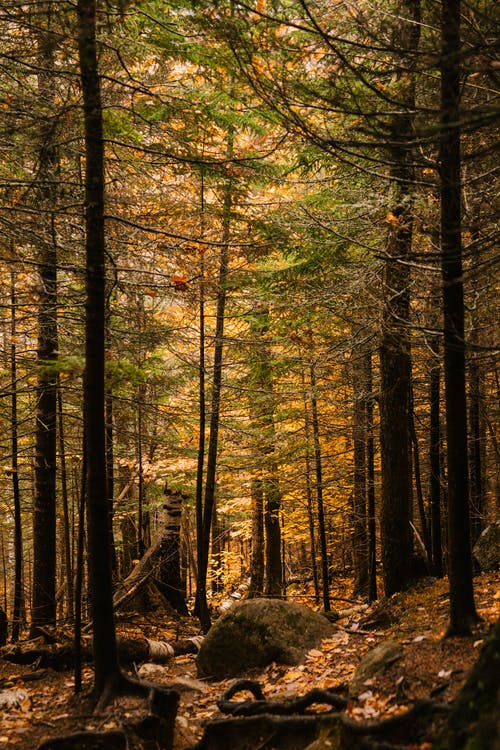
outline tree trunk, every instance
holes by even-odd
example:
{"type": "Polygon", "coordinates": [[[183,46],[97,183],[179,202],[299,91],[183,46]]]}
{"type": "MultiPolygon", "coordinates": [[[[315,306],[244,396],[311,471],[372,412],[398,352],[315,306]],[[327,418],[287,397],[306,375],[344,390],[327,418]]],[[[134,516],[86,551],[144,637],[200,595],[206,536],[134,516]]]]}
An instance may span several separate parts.
{"type": "Polygon", "coordinates": [[[19,638],[22,625],[24,606],[23,577],[23,549],[21,504],[19,484],[18,445],[17,389],[17,362],[16,339],[16,301],[15,278],[14,272],[11,272],[11,437],[12,459],[12,473],[14,516],[14,556],[15,560],[14,581],[14,598],[12,616],[12,629],[11,634],[12,642],[16,642],[19,638]]]}
{"type": "Polygon", "coordinates": [[[444,574],[442,548],[441,521],[441,440],[440,411],[440,364],[438,356],[439,352],[439,337],[435,336],[431,341],[430,346],[435,358],[430,371],[430,425],[429,448],[430,484],[431,528],[432,562],[434,575],[441,578],[444,574]]]}
{"type": "Polygon", "coordinates": [[[387,150],[391,161],[390,175],[394,203],[387,219],[390,226],[386,254],[384,287],[385,295],[380,352],[381,386],[380,411],[381,433],[382,486],[381,509],[381,540],[384,583],[386,597],[406,588],[412,577],[411,564],[412,543],[411,526],[411,451],[410,428],[411,388],[411,362],[409,328],[410,300],[410,275],[407,263],[412,251],[414,174],[413,161],[413,113],[415,106],[415,92],[414,71],[420,36],[420,4],[414,0],[402,0],[394,25],[393,38],[396,66],[400,87],[401,113],[393,115],[389,130],[390,143],[387,150]]]}
{"type": "MultiPolygon", "coordinates": [[[[37,390],[35,464],[35,491],[33,517],[33,582],[30,635],[34,638],[39,631],[39,627],[47,625],[55,626],[56,620],[56,453],[57,375],[56,362],[58,354],[57,317],[57,244],[55,234],[54,208],[56,199],[55,184],[58,168],[58,160],[55,127],[50,116],[43,117],[40,135],[39,168],[38,172],[40,203],[47,211],[49,225],[42,224],[39,266],[39,294],[37,360],[38,369],[37,390]]],[[[39,97],[43,107],[49,111],[53,109],[54,85],[52,73],[54,69],[54,49],[56,37],[52,32],[51,8],[49,4],[45,9],[45,30],[39,30],[37,39],[39,67],[38,80],[39,97]]]]}
{"type": "Polygon", "coordinates": [[[104,149],[101,95],[97,56],[96,29],[96,0],[78,0],[79,56],[84,112],[86,168],[85,177],[86,251],[86,322],[85,331],[86,353],[85,390],[85,425],[87,468],[89,566],[91,612],[93,624],[93,644],[95,669],[94,688],[98,700],[106,700],[123,680],[118,660],[113,610],[112,569],[106,471],[105,417],[105,266],[104,199],[104,149]]]}
{"type": "Polygon", "coordinates": [[[305,478],[309,534],[311,549],[311,563],[315,596],[315,603],[319,606],[320,596],[315,531],[313,505],[311,460],[310,451],[310,441],[311,431],[310,416],[308,406],[308,400],[306,390],[304,368],[302,364],[300,369],[304,403],[305,458],[305,478]]]}
{"type": "Polygon", "coordinates": [[[317,510],[321,560],[322,586],[322,591],[323,605],[325,612],[330,611],[330,601],[329,588],[330,584],[328,551],[325,520],[323,496],[322,461],[317,403],[316,386],[316,379],[312,334],[310,332],[310,348],[311,360],[309,370],[311,393],[311,417],[313,434],[314,454],[314,458],[316,481],[317,510]]]}
{"type": "Polygon", "coordinates": [[[64,576],[66,580],[67,588],[67,615],[70,621],[73,619],[74,605],[73,576],[73,564],[71,552],[71,538],[68,491],[64,433],[63,407],[60,380],[58,377],[57,394],[58,404],[59,446],[61,485],[62,513],[63,539],[62,545],[64,564],[64,576]]]}
{"type": "Polygon", "coordinates": [[[353,437],[354,459],[353,496],[352,504],[353,522],[352,542],[354,566],[354,595],[366,596],[368,592],[369,574],[368,540],[367,531],[367,415],[366,404],[368,398],[365,355],[362,351],[360,355],[351,355],[351,369],[353,389],[353,437]]]}
{"type": "Polygon", "coordinates": [[[450,585],[450,615],[449,634],[469,634],[471,625],[477,621],[472,582],[472,559],[470,541],[469,498],[465,364],[464,315],[461,227],[460,74],[461,41],[460,36],[460,0],[443,0],[442,7],[441,106],[440,163],[441,197],[441,243],[444,325],[444,365],[446,408],[448,524],[448,570],[450,585]]]}
{"type": "Polygon", "coordinates": [[[251,561],[250,564],[250,585],[248,593],[248,598],[262,597],[264,590],[264,502],[262,483],[261,479],[257,477],[253,477],[251,481],[252,515],[251,561]]]}
{"type": "Polygon", "coordinates": [[[159,534],[161,540],[158,572],[155,576],[155,582],[158,588],[175,610],[184,615],[188,615],[185,587],[182,583],[181,574],[180,545],[180,538],[183,496],[180,492],[170,491],[165,484],[163,511],[160,517],[159,534]]]}
{"type": "Polygon", "coordinates": [[[455,750],[462,748],[484,750],[498,750],[500,743],[500,618],[494,626],[487,643],[483,648],[475,665],[469,674],[466,682],[452,705],[450,716],[439,738],[433,745],[433,750],[455,750]]]}
{"type": "MultiPolygon", "coordinates": [[[[215,485],[217,462],[218,436],[220,419],[224,335],[224,322],[227,293],[228,257],[231,221],[233,180],[228,178],[224,187],[224,194],[222,224],[222,240],[220,252],[215,337],[209,443],[208,447],[201,535],[197,545],[198,555],[198,569],[196,599],[196,611],[203,629],[206,633],[212,624],[207,599],[207,584],[208,564],[215,492],[215,485]]],[[[227,158],[231,160],[233,149],[233,128],[229,127],[227,142],[227,158]]]]}
{"type": "Polygon", "coordinates": [[[376,519],[375,496],[375,463],[374,458],[375,452],[374,445],[373,414],[374,406],[372,372],[372,354],[369,350],[366,354],[367,400],[366,404],[367,418],[367,482],[368,543],[369,569],[369,588],[368,597],[370,602],[375,601],[377,597],[376,550],[376,519]]]}
{"type": "Polygon", "coordinates": [[[482,447],[485,443],[485,436],[481,426],[481,403],[482,399],[481,388],[481,380],[478,362],[472,357],[469,362],[469,415],[470,495],[471,523],[471,547],[477,541],[484,527],[484,507],[483,494],[484,490],[482,452],[482,447]]]}
{"type": "MultiPolygon", "coordinates": [[[[254,490],[262,495],[263,519],[265,536],[264,555],[264,595],[271,597],[280,597],[283,593],[281,536],[280,519],[281,495],[275,451],[276,436],[274,423],[275,397],[273,392],[271,355],[267,339],[269,324],[269,307],[259,301],[251,314],[249,327],[251,338],[251,365],[249,375],[250,397],[250,412],[254,433],[255,481],[254,490]]],[[[260,498],[256,508],[260,509],[260,498]]]]}
{"type": "Polygon", "coordinates": [[[269,597],[281,597],[283,593],[283,576],[280,519],[281,497],[278,475],[277,463],[272,460],[264,484],[264,515],[265,537],[265,579],[264,594],[269,597]]]}

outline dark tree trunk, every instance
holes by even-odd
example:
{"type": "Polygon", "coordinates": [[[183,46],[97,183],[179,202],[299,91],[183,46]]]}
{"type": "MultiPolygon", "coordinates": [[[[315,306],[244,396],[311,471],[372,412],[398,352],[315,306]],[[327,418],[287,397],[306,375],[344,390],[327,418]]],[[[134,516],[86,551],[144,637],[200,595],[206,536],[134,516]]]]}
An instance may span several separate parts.
{"type": "MultiPolygon", "coordinates": [[[[207,579],[213,509],[215,498],[215,490],[222,381],[225,311],[227,292],[228,258],[230,235],[232,204],[232,180],[228,179],[225,184],[222,223],[222,242],[220,252],[215,336],[209,442],[208,446],[201,534],[197,544],[198,558],[198,570],[195,608],[203,630],[207,632],[211,625],[211,620],[207,598],[207,579]]],[[[227,155],[231,159],[233,148],[233,129],[229,128],[227,155]]]]}
{"type": "Polygon", "coordinates": [[[96,30],[96,0],[79,0],[77,6],[79,29],[79,57],[84,109],[86,169],[85,180],[86,247],[86,326],[85,425],[87,465],[89,568],[91,613],[93,624],[93,645],[95,669],[94,687],[96,696],[101,700],[110,696],[123,679],[118,660],[113,612],[112,572],[106,468],[105,421],[105,243],[104,222],[104,146],[101,96],[97,57],[96,30]]]}
{"type": "Polygon", "coordinates": [[[59,452],[61,483],[62,515],[63,537],[64,574],[66,579],[68,596],[67,603],[67,613],[70,620],[73,618],[74,604],[73,569],[71,550],[71,537],[69,507],[65,446],[64,435],[64,426],[62,396],[61,390],[60,379],[58,378],[57,390],[58,410],[58,422],[59,452]]]}
{"type": "Polygon", "coordinates": [[[316,389],[316,378],[312,340],[312,333],[311,336],[311,361],[309,371],[311,391],[311,417],[313,433],[315,473],[316,477],[317,511],[321,559],[322,587],[322,593],[323,605],[325,612],[330,611],[330,598],[329,589],[330,583],[328,549],[326,531],[323,495],[322,460],[320,439],[316,389]]]}
{"type": "Polygon", "coordinates": [[[368,597],[370,602],[377,600],[376,548],[376,519],[375,496],[375,463],[374,434],[373,423],[374,417],[373,413],[374,409],[372,372],[372,354],[369,350],[366,354],[367,396],[366,408],[367,414],[367,502],[368,524],[368,546],[369,568],[369,588],[368,597]]]}
{"type": "Polygon", "coordinates": [[[452,704],[449,717],[439,738],[433,745],[433,750],[457,750],[461,749],[498,750],[500,744],[500,618],[493,627],[489,639],[483,648],[477,661],[468,676],[465,684],[452,704]]]}
{"type": "Polygon", "coordinates": [[[15,560],[14,581],[14,598],[12,616],[12,629],[11,634],[12,642],[16,642],[19,638],[22,625],[24,608],[23,575],[23,549],[21,504],[19,482],[18,449],[17,385],[16,316],[16,301],[15,278],[14,272],[11,272],[11,437],[12,459],[12,473],[14,516],[14,556],[15,560]]]}
{"type": "Polygon", "coordinates": [[[252,533],[251,544],[250,581],[248,596],[249,598],[262,597],[264,590],[264,501],[262,482],[260,478],[254,477],[251,481],[252,513],[252,533]]]}
{"type": "Polygon", "coordinates": [[[264,592],[267,597],[281,597],[283,593],[283,574],[280,518],[281,494],[279,484],[277,464],[272,460],[269,469],[269,473],[265,480],[264,487],[264,505],[265,547],[265,583],[264,592]]]}
{"type": "MultiPolygon", "coordinates": [[[[202,251],[200,257],[199,317],[199,351],[198,374],[198,399],[199,417],[197,463],[196,496],[195,502],[196,520],[196,543],[197,557],[195,614],[203,618],[203,627],[210,628],[210,617],[208,611],[206,585],[206,573],[202,578],[198,573],[199,561],[203,561],[204,553],[203,524],[203,490],[205,447],[206,416],[205,367],[205,279],[204,252],[202,251]]],[[[202,175],[201,192],[201,230],[203,235],[204,223],[204,183],[202,175]]]]}
{"type": "Polygon", "coordinates": [[[364,596],[368,595],[369,571],[368,540],[367,531],[367,412],[366,407],[368,395],[366,369],[366,356],[362,353],[351,357],[351,368],[353,388],[353,437],[354,459],[353,496],[352,506],[353,518],[353,537],[352,541],[354,566],[354,594],[364,596]]]}
{"type": "MultiPolygon", "coordinates": [[[[56,432],[57,410],[57,373],[56,362],[58,354],[57,315],[57,249],[54,224],[55,184],[58,168],[58,157],[54,122],[48,116],[42,120],[40,135],[39,167],[38,172],[40,205],[46,207],[49,225],[42,225],[39,267],[39,293],[37,363],[38,367],[36,425],[35,470],[35,490],[33,516],[33,582],[30,635],[34,638],[39,632],[39,627],[56,624],[56,432]]],[[[48,109],[52,108],[54,93],[54,82],[51,74],[54,69],[54,49],[56,36],[51,31],[51,9],[49,4],[46,9],[46,30],[38,32],[37,42],[40,71],[38,75],[38,92],[43,106],[48,109]]]]}
{"type": "MultiPolygon", "coordinates": [[[[112,566],[113,578],[116,580],[118,573],[118,563],[114,539],[113,523],[114,509],[114,486],[115,482],[114,475],[114,405],[111,374],[108,371],[105,375],[105,425],[106,467],[107,495],[109,507],[110,521],[110,544],[112,556],[112,566]]],[[[111,290],[108,290],[106,295],[105,312],[105,335],[106,357],[107,358],[111,348],[111,290]]]]}
{"type": "Polygon", "coordinates": [[[475,359],[471,359],[469,363],[469,433],[470,490],[471,526],[471,545],[474,546],[482,531],[484,525],[483,521],[484,517],[483,496],[484,489],[482,461],[482,447],[485,443],[485,436],[481,427],[481,380],[479,366],[475,359]]]}
{"type": "Polygon", "coordinates": [[[474,601],[472,578],[472,559],[470,541],[469,497],[465,368],[464,311],[461,230],[460,72],[461,41],[460,36],[460,0],[443,0],[442,9],[441,104],[440,169],[441,191],[441,230],[444,327],[444,368],[446,408],[448,530],[448,570],[450,585],[450,617],[449,634],[467,634],[477,618],[474,601]]]}
{"type": "Polygon", "coordinates": [[[320,600],[319,579],[318,570],[314,519],[313,504],[311,459],[310,450],[310,442],[311,432],[310,415],[308,407],[308,401],[305,383],[305,375],[303,366],[301,366],[301,379],[304,398],[304,419],[305,441],[305,477],[309,533],[311,549],[311,563],[315,596],[315,602],[318,606],[320,600]]]}
{"type": "Polygon", "coordinates": [[[420,5],[418,0],[401,0],[397,17],[394,22],[393,41],[400,88],[401,113],[393,115],[389,130],[390,144],[387,150],[391,161],[390,175],[394,199],[392,211],[387,215],[390,226],[386,255],[384,287],[385,299],[380,350],[381,388],[380,411],[381,431],[382,488],[381,507],[381,542],[384,583],[386,597],[409,586],[412,574],[410,562],[412,550],[411,517],[411,450],[410,427],[411,391],[412,374],[409,331],[410,301],[410,274],[407,262],[412,252],[414,171],[413,164],[413,113],[415,106],[415,92],[414,71],[420,36],[420,5]]]}
{"type": "Polygon", "coordinates": [[[87,453],[85,431],[83,435],[81,485],[78,506],[78,521],[76,551],[75,588],[74,597],[74,649],[75,653],[74,666],[74,687],[75,693],[81,692],[82,686],[82,613],[84,574],[85,519],[85,511],[87,503],[87,453]]]}
{"type": "Polygon", "coordinates": [[[432,557],[432,549],[430,531],[430,525],[428,521],[426,513],[421,479],[420,460],[420,453],[417,433],[415,426],[415,419],[413,409],[413,394],[412,397],[412,403],[410,417],[410,429],[413,452],[413,470],[417,499],[417,504],[419,515],[424,549],[423,549],[428,567],[430,568],[432,557]]]}
{"type": "Polygon", "coordinates": [[[440,363],[438,358],[439,350],[439,337],[433,337],[430,347],[435,356],[435,360],[431,367],[430,374],[430,425],[429,448],[430,480],[430,497],[432,562],[434,575],[441,578],[444,574],[442,548],[441,517],[441,444],[440,409],[440,363]]]}
{"type": "Polygon", "coordinates": [[[281,527],[280,522],[281,495],[275,451],[276,438],[274,421],[275,405],[275,397],[273,391],[271,354],[267,339],[269,324],[269,307],[261,304],[252,313],[250,324],[251,342],[253,348],[250,381],[252,387],[250,409],[255,432],[257,467],[263,499],[263,515],[265,536],[264,559],[265,574],[264,583],[264,595],[271,597],[279,597],[283,595],[281,527]]]}
{"type": "MultiPolygon", "coordinates": [[[[402,204],[392,212],[397,218],[398,226],[391,230],[385,273],[386,302],[380,351],[381,393],[380,403],[381,457],[382,462],[381,539],[384,584],[386,597],[408,586],[411,577],[410,564],[412,546],[410,520],[411,516],[410,437],[409,432],[411,371],[410,348],[408,330],[409,308],[409,268],[400,261],[408,257],[411,247],[410,217],[402,210],[402,204]]],[[[407,158],[403,151],[398,158],[407,158]]]]}
{"type": "Polygon", "coordinates": [[[214,508],[212,530],[212,539],[211,548],[212,552],[211,559],[211,569],[212,591],[215,594],[223,592],[224,570],[224,551],[226,536],[226,530],[223,515],[220,513],[216,502],[214,508]]]}

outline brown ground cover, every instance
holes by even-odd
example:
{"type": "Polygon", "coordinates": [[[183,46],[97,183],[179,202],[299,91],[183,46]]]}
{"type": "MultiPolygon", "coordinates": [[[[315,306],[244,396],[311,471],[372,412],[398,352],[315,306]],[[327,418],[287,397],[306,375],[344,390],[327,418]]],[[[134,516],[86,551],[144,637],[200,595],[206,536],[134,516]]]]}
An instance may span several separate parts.
{"type": "MultiPolygon", "coordinates": [[[[326,688],[348,684],[362,656],[385,639],[394,639],[402,645],[402,656],[366,683],[357,699],[353,699],[347,711],[352,717],[361,721],[384,717],[404,711],[417,698],[433,698],[442,702],[451,702],[464,682],[468,671],[476,660],[490,626],[500,615],[500,577],[498,572],[475,577],[475,593],[477,608],[483,620],[471,638],[444,638],[448,617],[447,582],[425,579],[409,593],[395,595],[388,602],[340,617],[334,634],[309,652],[303,664],[292,667],[272,664],[250,677],[260,683],[267,699],[278,700],[306,693],[314,687],[326,688]]],[[[113,702],[100,716],[92,714],[88,693],[92,683],[92,668],[84,669],[84,693],[74,696],[72,673],[16,665],[0,658],[0,691],[21,690],[19,704],[1,709],[0,728],[0,747],[34,750],[41,740],[85,729],[102,730],[118,728],[138,709],[133,700],[113,702]]],[[[215,702],[232,681],[205,682],[203,688],[183,690],[176,726],[175,750],[186,747],[200,736],[205,720],[220,716],[215,702]]],[[[188,618],[168,619],[162,612],[144,618],[138,615],[118,620],[119,633],[170,641],[199,634],[197,620],[188,618]]],[[[178,678],[196,679],[195,656],[183,654],[168,663],[158,681],[166,684],[178,678]]],[[[347,596],[349,581],[338,579],[339,610],[349,605],[339,599],[347,596]]],[[[304,591],[295,591],[296,598],[301,599],[304,591]]]]}

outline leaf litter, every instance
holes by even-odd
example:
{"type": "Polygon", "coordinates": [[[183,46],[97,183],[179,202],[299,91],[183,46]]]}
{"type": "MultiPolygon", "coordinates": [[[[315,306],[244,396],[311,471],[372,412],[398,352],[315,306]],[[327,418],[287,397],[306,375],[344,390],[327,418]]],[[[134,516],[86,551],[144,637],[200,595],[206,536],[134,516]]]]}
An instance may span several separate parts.
{"type": "MultiPolygon", "coordinates": [[[[375,646],[389,639],[398,641],[403,647],[403,657],[386,666],[365,682],[359,695],[351,700],[347,709],[348,716],[359,721],[376,720],[403,712],[418,698],[432,698],[446,703],[451,702],[462,686],[484,643],[489,626],[500,616],[499,573],[488,573],[474,579],[477,609],[483,620],[472,638],[444,638],[448,620],[448,590],[446,580],[425,579],[411,591],[395,595],[388,601],[361,608],[339,619],[333,635],[308,652],[302,664],[293,666],[273,664],[247,675],[261,684],[266,699],[279,701],[305,694],[313,688],[346,690],[362,657],[375,646]],[[368,630],[363,623],[376,614],[380,605],[389,610],[389,626],[368,630]]],[[[34,750],[43,739],[82,730],[112,729],[120,725],[122,715],[113,703],[99,717],[92,714],[89,698],[93,675],[91,667],[83,669],[83,692],[75,697],[71,672],[57,672],[47,668],[37,680],[30,679],[34,672],[29,666],[15,665],[0,658],[0,694],[18,693],[19,701],[3,705],[0,715],[0,743],[3,747],[22,750],[34,750]]],[[[182,677],[189,689],[183,689],[176,725],[175,750],[181,750],[201,737],[205,721],[222,717],[215,702],[234,680],[205,681],[205,690],[196,689],[196,665],[194,655],[183,655],[170,660],[156,681],[166,684],[182,677]]],[[[118,633],[168,640],[199,635],[198,622],[193,618],[183,618],[179,621],[167,620],[164,614],[153,614],[118,623],[118,633]]],[[[310,709],[316,711],[327,710],[327,706],[317,705],[310,709]]],[[[128,717],[135,709],[132,705],[125,710],[128,717]]]]}

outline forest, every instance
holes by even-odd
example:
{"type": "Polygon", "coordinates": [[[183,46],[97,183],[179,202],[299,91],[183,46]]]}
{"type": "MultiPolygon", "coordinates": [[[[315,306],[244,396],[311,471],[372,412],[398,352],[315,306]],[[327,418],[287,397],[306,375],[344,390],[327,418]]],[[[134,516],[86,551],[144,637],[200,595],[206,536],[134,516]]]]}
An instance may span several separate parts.
{"type": "Polygon", "coordinates": [[[500,708],[498,257],[499,7],[490,0],[105,0],[0,0],[0,511],[0,708],[0,745],[27,748],[159,748],[321,750],[328,748],[500,748],[500,708]],[[292,630],[303,653],[279,660],[289,618],[299,617],[298,605],[323,634],[310,644],[298,625],[292,630]],[[265,659],[236,666],[236,643],[253,653],[252,628],[260,648],[273,630],[280,643],[265,659]],[[358,680],[363,656],[397,640],[377,676],[358,680]],[[216,636],[233,613],[258,612],[242,632],[216,636]],[[219,636],[227,655],[225,667],[208,666],[206,653],[219,636]],[[150,660],[159,671],[152,678],[137,665],[150,660]],[[234,701],[238,692],[250,692],[252,700],[234,701]]]}

